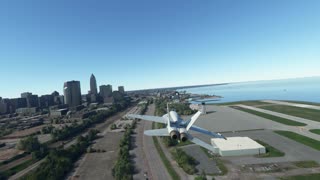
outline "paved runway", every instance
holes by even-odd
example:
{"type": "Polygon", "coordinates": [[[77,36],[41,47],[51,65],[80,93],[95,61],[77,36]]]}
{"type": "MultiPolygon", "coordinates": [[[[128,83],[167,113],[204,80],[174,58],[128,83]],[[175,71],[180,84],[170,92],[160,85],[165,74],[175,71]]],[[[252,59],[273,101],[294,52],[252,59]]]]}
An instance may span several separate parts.
{"type": "Polygon", "coordinates": [[[265,100],[261,102],[265,102],[269,103],[282,105],[293,106],[298,107],[311,109],[320,110],[320,106],[312,105],[297,103],[286,102],[282,101],[269,100],[265,100]]]}
{"type": "Polygon", "coordinates": [[[267,110],[254,107],[250,106],[242,105],[237,105],[237,106],[248,109],[264,113],[280,117],[295,121],[307,124],[307,126],[301,127],[288,126],[280,123],[277,123],[282,125],[275,128],[278,130],[286,130],[294,132],[320,141],[320,135],[315,134],[310,132],[309,130],[312,129],[320,129],[320,122],[318,122],[311,120],[293,116],[280,113],[267,110]]]}

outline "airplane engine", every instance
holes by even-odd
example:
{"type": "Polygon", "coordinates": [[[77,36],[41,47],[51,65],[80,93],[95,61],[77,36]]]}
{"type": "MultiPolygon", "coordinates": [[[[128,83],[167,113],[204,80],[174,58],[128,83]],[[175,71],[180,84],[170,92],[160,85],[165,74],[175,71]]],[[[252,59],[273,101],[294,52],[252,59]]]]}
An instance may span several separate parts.
{"type": "Polygon", "coordinates": [[[178,139],[180,134],[179,133],[178,131],[174,130],[170,132],[170,137],[173,139],[178,139]]]}
{"type": "Polygon", "coordinates": [[[187,139],[187,134],[185,133],[181,133],[180,136],[180,140],[183,142],[187,141],[188,137],[187,139]]]}
{"type": "Polygon", "coordinates": [[[179,132],[180,130],[180,140],[183,142],[187,141],[188,137],[187,136],[186,129],[184,128],[180,128],[179,132]]]}

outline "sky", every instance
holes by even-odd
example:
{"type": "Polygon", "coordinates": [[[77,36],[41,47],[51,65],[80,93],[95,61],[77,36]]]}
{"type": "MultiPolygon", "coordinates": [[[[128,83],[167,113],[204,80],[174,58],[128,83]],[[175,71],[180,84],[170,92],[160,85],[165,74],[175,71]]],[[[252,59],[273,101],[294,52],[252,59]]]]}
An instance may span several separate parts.
{"type": "Polygon", "coordinates": [[[320,0],[202,0],[86,0],[1,0],[0,5],[0,97],[19,97],[21,92],[30,92],[40,95],[51,93],[55,90],[62,93],[64,81],[77,80],[81,81],[81,90],[84,95],[89,89],[89,82],[91,73],[95,74],[98,85],[107,84],[112,84],[115,89],[120,85],[124,85],[126,90],[218,83],[316,76],[320,76],[320,0]]]}

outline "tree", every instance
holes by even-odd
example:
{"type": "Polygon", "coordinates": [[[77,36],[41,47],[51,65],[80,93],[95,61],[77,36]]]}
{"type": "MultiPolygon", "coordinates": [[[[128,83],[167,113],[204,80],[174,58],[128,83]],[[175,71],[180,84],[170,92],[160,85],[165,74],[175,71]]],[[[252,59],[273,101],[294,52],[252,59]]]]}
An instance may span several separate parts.
{"type": "Polygon", "coordinates": [[[41,149],[40,148],[41,145],[38,140],[37,137],[29,136],[28,137],[21,140],[20,141],[18,145],[18,149],[23,150],[29,152],[37,151],[41,149]]]}

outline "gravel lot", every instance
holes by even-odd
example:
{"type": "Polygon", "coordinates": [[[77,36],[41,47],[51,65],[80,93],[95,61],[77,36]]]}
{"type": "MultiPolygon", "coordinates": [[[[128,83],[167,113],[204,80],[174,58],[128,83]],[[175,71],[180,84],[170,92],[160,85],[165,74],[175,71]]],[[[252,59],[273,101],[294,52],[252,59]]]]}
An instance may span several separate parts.
{"type": "Polygon", "coordinates": [[[87,180],[114,179],[112,175],[112,171],[113,166],[116,161],[119,148],[119,143],[124,133],[115,133],[109,132],[104,135],[104,137],[96,140],[96,144],[94,144],[93,148],[107,150],[103,153],[88,153],[80,160],[76,164],[76,166],[79,166],[74,173],[72,179],[87,180]]]}
{"type": "Polygon", "coordinates": [[[198,173],[201,173],[203,169],[207,174],[213,174],[220,173],[220,171],[216,164],[216,163],[213,159],[209,159],[207,156],[200,147],[200,146],[193,144],[192,145],[182,146],[181,149],[182,149],[189,155],[195,158],[198,163],[199,161],[199,163],[196,167],[198,171],[198,173]]]}

